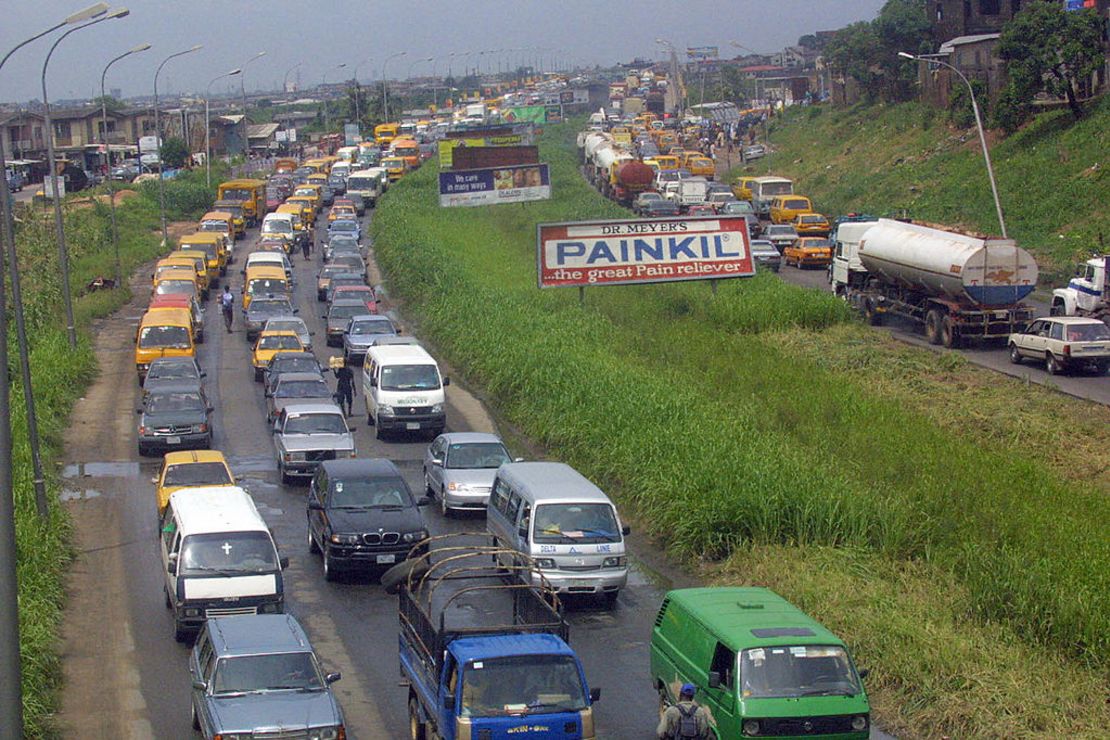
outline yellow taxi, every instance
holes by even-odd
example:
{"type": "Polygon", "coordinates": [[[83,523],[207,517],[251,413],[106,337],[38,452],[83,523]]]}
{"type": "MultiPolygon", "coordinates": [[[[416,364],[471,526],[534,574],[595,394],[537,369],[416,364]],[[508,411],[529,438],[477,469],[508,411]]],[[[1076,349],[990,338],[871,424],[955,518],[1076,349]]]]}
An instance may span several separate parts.
{"type": "Polygon", "coordinates": [[[830,225],[828,220],[825,216],[815,213],[799,214],[793,223],[796,233],[800,236],[818,236],[825,237],[829,235],[830,231],[830,225]]]}
{"type": "Polygon", "coordinates": [[[285,200],[285,204],[298,204],[303,207],[302,218],[310,229],[315,223],[317,209],[315,196],[307,195],[295,195],[285,200]]]}
{"type": "Polygon", "coordinates": [[[264,371],[271,359],[280,352],[301,352],[305,350],[296,332],[285,330],[263,331],[259,335],[252,350],[252,363],[255,382],[263,381],[264,371]]]}
{"type": "Polygon", "coordinates": [[[686,158],[686,168],[690,171],[691,175],[704,177],[711,181],[715,179],[716,175],[715,165],[712,159],[700,155],[686,158]]]}
{"type": "Polygon", "coordinates": [[[195,270],[187,267],[175,267],[156,272],[152,288],[152,295],[166,295],[170,294],[192,296],[199,302],[202,296],[202,291],[199,284],[195,270]]]}
{"type": "Polygon", "coordinates": [[[157,284],[159,275],[171,266],[176,269],[187,269],[192,271],[198,288],[198,296],[207,300],[211,286],[206,257],[196,252],[191,252],[175,250],[164,257],[156,263],[155,272],[152,276],[153,283],[157,284]]]}
{"type": "Polygon", "coordinates": [[[247,267],[244,280],[244,286],[241,290],[242,294],[242,310],[248,310],[252,298],[260,296],[265,297],[283,295],[292,299],[292,289],[287,275],[282,267],[268,264],[255,264],[247,267]]]}
{"type": "Polygon", "coordinates": [[[171,495],[178,490],[195,487],[228,487],[235,486],[236,482],[225,457],[221,452],[214,450],[194,450],[192,451],[177,451],[166,453],[158,474],[150,480],[154,484],[159,518],[164,513],[171,495]]]}
{"type": "Polygon", "coordinates": [[[195,357],[194,329],[192,315],[188,309],[173,307],[149,308],[143,316],[137,329],[134,359],[140,383],[144,382],[150,363],[159,358],[180,356],[195,357]]]}
{"type": "Polygon", "coordinates": [[[389,182],[395,182],[405,175],[407,164],[406,160],[402,157],[396,157],[390,156],[382,159],[380,166],[386,169],[389,182]]]}
{"type": "Polygon", "coordinates": [[[830,264],[832,259],[832,249],[830,241],[826,238],[816,237],[801,237],[785,248],[782,256],[784,264],[793,264],[800,269],[809,266],[824,266],[830,264]]]}
{"type": "Polygon", "coordinates": [[[813,213],[812,203],[808,197],[797,195],[780,195],[772,198],[769,210],[770,220],[775,224],[792,224],[800,214],[813,213]]]}
{"type": "Polygon", "coordinates": [[[739,200],[752,201],[752,183],[758,178],[753,176],[742,176],[735,178],[731,186],[731,191],[739,200]]]}

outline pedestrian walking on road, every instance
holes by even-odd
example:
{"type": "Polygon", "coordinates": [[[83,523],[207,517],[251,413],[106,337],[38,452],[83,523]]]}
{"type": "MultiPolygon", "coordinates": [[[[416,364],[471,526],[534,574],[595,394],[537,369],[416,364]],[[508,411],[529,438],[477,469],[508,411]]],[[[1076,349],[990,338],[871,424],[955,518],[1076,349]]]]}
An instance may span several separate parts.
{"type": "Polygon", "coordinates": [[[345,409],[345,413],[349,418],[352,414],[352,408],[355,391],[354,375],[348,364],[345,361],[343,365],[335,369],[335,373],[337,381],[336,390],[336,400],[341,409],[345,409]]]}
{"type": "Polygon", "coordinates": [[[229,285],[225,285],[224,291],[220,298],[220,305],[226,329],[228,333],[232,333],[232,327],[234,311],[234,298],[229,285]]]}
{"type": "Polygon", "coordinates": [[[690,738],[698,740],[705,740],[709,738],[710,719],[708,711],[693,700],[697,688],[692,684],[686,683],[681,688],[678,703],[667,708],[664,713],[657,728],[657,737],[661,740],[683,739],[690,738]]]}

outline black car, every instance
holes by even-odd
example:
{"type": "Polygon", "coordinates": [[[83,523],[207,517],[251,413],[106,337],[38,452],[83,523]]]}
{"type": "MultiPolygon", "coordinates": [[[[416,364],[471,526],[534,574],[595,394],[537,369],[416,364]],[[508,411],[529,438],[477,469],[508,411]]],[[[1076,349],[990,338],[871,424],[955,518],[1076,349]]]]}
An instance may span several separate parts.
{"type": "Polygon", "coordinates": [[[357,298],[340,298],[331,303],[327,313],[322,316],[326,321],[326,346],[342,346],[343,335],[350,319],[354,316],[365,314],[367,310],[365,301],[357,298]]]}
{"type": "Polygon", "coordinates": [[[318,467],[310,485],[307,498],[308,546],[310,552],[322,554],[325,580],[332,580],[339,569],[387,568],[423,550],[413,548],[428,537],[428,531],[418,507],[431,503],[427,496],[416,499],[394,463],[385,459],[324,460],[318,467]]]}
{"type": "Polygon", "coordinates": [[[326,185],[321,188],[321,202],[323,206],[329,206],[333,204],[335,196],[335,191],[327,185],[326,185]]]}
{"type": "Polygon", "coordinates": [[[645,218],[659,218],[676,217],[680,215],[680,211],[678,205],[672,201],[668,200],[661,200],[657,201],[648,201],[641,205],[640,215],[645,218]]]}
{"type": "Polygon", "coordinates": [[[135,411],[139,415],[138,440],[138,451],[141,456],[149,455],[153,452],[183,449],[210,448],[212,439],[212,432],[209,417],[212,409],[202,389],[191,383],[177,385],[166,384],[155,391],[144,394],[142,406],[135,411]]]}
{"type": "Polygon", "coordinates": [[[366,204],[364,198],[359,193],[346,193],[345,197],[353,202],[356,210],[356,214],[360,217],[364,216],[366,211],[366,204]]]}
{"type": "Polygon", "coordinates": [[[275,297],[261,297],[253,299],[244,314],[244,320],[247,341],[253,343],[269,319],[281,316],[295,315],[297,311],[287,297],[279,296],[275,297]]]}
{"type": "Polygon", "coordinates": [[[263,381],[266,395],[270,395],[280,375],[290,372],[315,372],[322,375],[322,369],[314,354],[308,351],[302,352],[282,352],[275,354],[268,363],[264,371],[263,381]]]}
{"type": "Polygon", "coordinates": [[[332,190],[334,194],[339,195],[346,193],[346,179],[339,175],[331,175],[328,179],[327,184],[328,188],[332,190]]]}
{"type": "Polygon", "coordinates": [[[166,386],[192,385],[201,388],[201,379],[206,376],[193,357],[162,357],[152,361],[148,369],[143,388],[144,394],[152,393],[166,386]]]}
{"type": "Polygon", "coordinates": [[[325,262],[329,261],[334,253],[338,253],[340,250],[349,249],[356,253],[361,253],[357,237],[350,235],[334,233],[329,233],[323,248],[323,255],[325,262]]]}

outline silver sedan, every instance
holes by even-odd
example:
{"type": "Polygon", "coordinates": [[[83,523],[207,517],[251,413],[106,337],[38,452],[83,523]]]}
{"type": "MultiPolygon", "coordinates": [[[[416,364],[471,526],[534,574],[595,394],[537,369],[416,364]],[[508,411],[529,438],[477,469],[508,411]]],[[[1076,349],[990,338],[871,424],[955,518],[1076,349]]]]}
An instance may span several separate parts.
{"type": "Polygon", "coordinates": [[[513,461],[501,439],[494,434],[450,432],[442,434],[435,438],[425,453],[423,468],[425,486],[428,494],[439,499],[442,513],[448,517],[451,511],[464,509],[481,510],[486,508],[494,478],[498,469],[502,464],[513,461]]]}

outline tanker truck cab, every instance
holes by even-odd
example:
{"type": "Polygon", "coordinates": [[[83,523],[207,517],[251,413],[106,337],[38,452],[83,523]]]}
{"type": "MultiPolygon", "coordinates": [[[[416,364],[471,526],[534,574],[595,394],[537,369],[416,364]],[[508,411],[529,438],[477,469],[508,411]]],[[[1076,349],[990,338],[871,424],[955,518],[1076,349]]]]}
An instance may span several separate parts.
{"type": "Polygon", "coordinates": [[[667,593],[656,616],[650,642],[651,677],[662,708],[676,703],[682,684],[694,684],[698,703],[711,711],[711,736],[718,739],[762,736],[815,737],[867,740],[870,730],[870,706],[861,680],[868,672],[857,671],[845,644],[834,634],[769,589],[751,587],[685,588],[667,593]]]}
{"type": "Polygon", "coordinates": [[[1096,316],[1104,321],[1110,320],[1110,261],[1110,256],[1091,258],[1078,266],[1074,276],[1065,288],[1054,289],[1051,310],[1051,314],[1057,316],[1096,316]]]}
{"type": "Polygon", "coordinates": [[[830,273],[831,289],[837,296],[846,297],[848,290],[863,288],[867,278],[867,273],[859,258],[859,246],[864,234],[876,221],[857,221],[838,224],[830,238],[833,244],[833,259],[830,273]]]}
{"type": "Polygon", "coordinates": [[[287,559],[279,556],[272,534],[247,491],[237,487],[219,486],[181,489],[173,493],[161,521],[160,546],[166,605],[173,610],[175,637],[180,641],[200,628],[208,617],[282,612],[284,607],[282,570],[288,565],[287,559]]]}
{"type": "MultiPolygon", "coordinates": [[[[592,704],[600,699],[600,690],[589,688],[581,662],[567,642],[568,629],[558,597],[548,588],[523,584],[523,578],[505,582],[490,559],[500,551],[488,546],[458,547],[454,543],[466,535],[448,535],[431,539],[433,548],[382,576],[388,591],[398,590],[400,618],[399,655],[401,672],[408,685],[408,708],[411,737],[450,740],[473,740],[477,738],[511,738],[593,740],[595,736],[592,704]],[[404,566],[414,574],[388,585],[391,574],[404,566]]],[[[521,561],[510,570],[536,569],[530,561],[521,561]]]]}
{"type": "Polygon", "coordinates": [[[499,547],[515,551],[535,562],[545,581],[561,594],[590,594],[603,596],[609,606],[615,605],[619,591],[627,584],[628,569],[624,537],[630,529],[622,525],[613,504],[603,491],[567,464],[552,462],[520,462],[501,465],[494,482],[487,509],[487,530],[499,547]]]}

